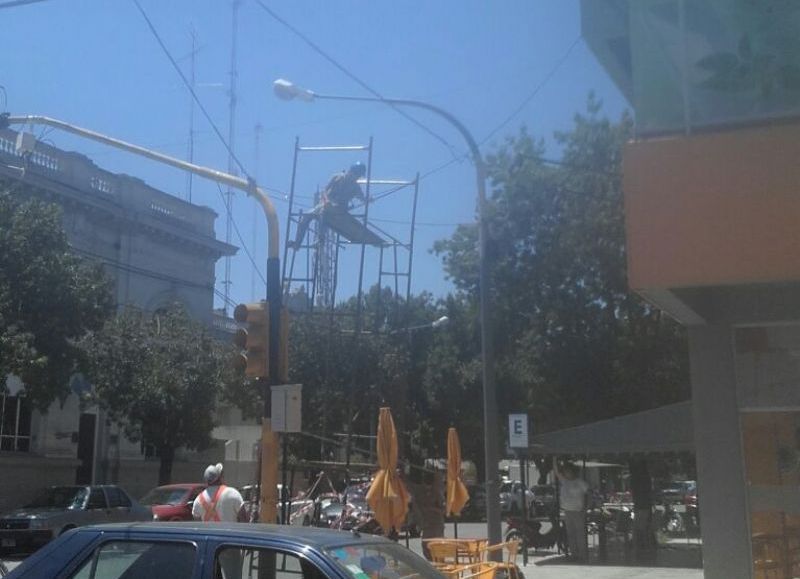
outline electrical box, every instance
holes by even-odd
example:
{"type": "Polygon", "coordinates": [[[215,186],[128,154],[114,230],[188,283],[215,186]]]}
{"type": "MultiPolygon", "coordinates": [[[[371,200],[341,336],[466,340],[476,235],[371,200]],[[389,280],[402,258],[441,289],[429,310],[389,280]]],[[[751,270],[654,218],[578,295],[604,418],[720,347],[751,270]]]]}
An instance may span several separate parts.
{"type": "Polygon", "coordinates": [[[302,384],[290,384],[288,385],[277,385],[271,387],[271,426],[273,432],[301,432],[302,428],[302,384]]]}

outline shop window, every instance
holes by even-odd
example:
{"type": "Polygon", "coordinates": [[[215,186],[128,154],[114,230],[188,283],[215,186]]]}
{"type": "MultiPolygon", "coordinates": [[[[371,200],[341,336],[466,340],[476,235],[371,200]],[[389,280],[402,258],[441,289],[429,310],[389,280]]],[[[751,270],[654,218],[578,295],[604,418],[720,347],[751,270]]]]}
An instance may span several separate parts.
{"type": "Polygon", "coordinates": [[[740,411],[741,438],[749,505],[753,572],[755,578],[788,579],[800,576],[800,444],[800,389],[796,386],[800,380],[800,325],[740,328],[736,335],[737,399],[740,411]]]}

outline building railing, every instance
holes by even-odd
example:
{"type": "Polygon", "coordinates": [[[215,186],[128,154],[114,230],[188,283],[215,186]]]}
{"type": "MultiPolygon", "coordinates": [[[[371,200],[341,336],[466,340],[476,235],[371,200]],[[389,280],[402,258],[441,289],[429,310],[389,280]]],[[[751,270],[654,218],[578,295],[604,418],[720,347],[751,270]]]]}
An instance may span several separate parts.
{"type": "Polygon", "coordinates": [[[169,222],[177,227],[210,237],[215,237],[214,226],[216,213],[209,208],[191,204],[148,185],[140,179],[122,174],[115,174],[97,167],[89,158],[77,153],[64,151],[40,141],[36,141],[36,149],[25,157],[17,151],[16,142],[17,132],[7,129],[0,132],[0,157],[10,157],[19,163],[24,157],[28,164],[28,170],[92,195],[97,195],[107,199],[113,199],[123,206],[134,209],[157,219],[169,222]]]}

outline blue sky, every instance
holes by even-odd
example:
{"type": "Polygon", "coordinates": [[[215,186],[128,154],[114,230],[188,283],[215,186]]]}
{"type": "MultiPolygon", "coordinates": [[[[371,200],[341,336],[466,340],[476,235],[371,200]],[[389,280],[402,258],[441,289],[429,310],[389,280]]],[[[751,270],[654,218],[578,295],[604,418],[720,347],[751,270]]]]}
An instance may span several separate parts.
{"type": "MultiPolygon", "coordinates": [[[[453,112],[481,141],[499,125],[542,81],[580,35],[579,3],[575,0],[461,0],[421,1],[381,0],[263,0],[269,6],[382,95],[425,100],[453,112]]],[[[190,97],[131,0],[51,0],[1,11],[5,47],[0,53],[0,83],[8,93],[8,110],[14,114],[44,114],[181,157],[187,156],[190,97]]],[[[322,93],[363,95],[367,93],[259,7],[255,0],[244,0],[239,9],[238,62],[238,101],[234,147],[246,170],[263,184],[285,192],[289,189],[294,138],[308,145],[364,144],[374,137],[373,177],[407,179],[450,160],[451,150],[385,105],[322,101],[311,104],[279,101],[272,95],[271,82],[281,76],[322,93]],[[255,125],[262,124],[260,162],[255,166],[255,125]]],[[[196,70],[198,96],[227,137],[232,3],[222,0],[139,0],[171,52],[188,74],[192,29],[197,37],[196,70]]],[[[588,91],[595,90],[610,116],[617,116],[627,105],[580,39],[565,61],[520,114],[483,147],[486,153],[522,125],[549,141],[554,130],[569,128],[574,113],[584,108],[588,91]]],[[[438,259],[429,252],[433,242],[451,234],[454,224],[474,220],[475,198],[474,171],[468,162],[459,162],[421,182],[413,290],[444,294],[450,289],[438,259]]],[[[104,168],[134,175],[181,198],[186,194],[186,175],[130,155],[53,132],[46,137],[59,146],[83,152],[104,168]]],[[[356,154],[305,155],[298,168],[297,193],[307,197],[331,175],[359,158],[356,154]]],[[[410,195],[398,193],[375,204],[371,211],[381,226],[400,237],[408,236],[408,226],[398,223],[410,218],[410,195]]],[[[195,119],[195,161],[225,170],[228,154],[198,110],[195,119]]],[[[242,250],[233,260],[231,298],[236,302],[252,300],[252,265],[242,250]]],[[[217,237],[224,238],[224,209],[214,184],[195,179],[193,200],[218,211],[217,237]]],[[[234,201],[234,217],[248,247],[252,243],[255,203],[239,194],[234,201]]],[[[415,117],[461,152],[466,150],[460,136],[443,121],[427,114],[411,111],[415,117]]],[[[341,296],[354,290],[356,250],[349,249],[341,262],[341,296]]],[[[265,234],[263,218],[257,216],[257,246],[250,248],[263,272],[265,234]]],[[[377,254],[369,251],[365,271],[368,284],[377,280],[377,254]]],[[[285,200],[275,198],[285,228],[285,200]]],[[[218,289],[222,290],[222,261],[217,270],[218,289]]],[[[258,278],[255,293],[263,296],[264,285],[258,278]]]]}

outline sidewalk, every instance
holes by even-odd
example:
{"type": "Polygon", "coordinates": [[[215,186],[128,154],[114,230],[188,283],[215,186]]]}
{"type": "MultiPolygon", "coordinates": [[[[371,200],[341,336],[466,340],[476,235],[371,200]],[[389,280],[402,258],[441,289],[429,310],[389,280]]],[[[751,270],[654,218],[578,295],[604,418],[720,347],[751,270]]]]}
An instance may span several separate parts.
{"type": "MultiPolygon", "coordinates": [[[[526,579],[703,579],[701,552],[698,544],[687,544],[684,540],[659,548],[657,565],[649,566],[620,564],[620,557],[614,557],[615,553],[611,552],[608,563],[603,563],[596,560],[596,551],[590,549],[590,564],[575,564],[567,561],[564,556],[548,551],[531,552],[527,566],[522,566],[522,556],[518,556],[518,563],[522,569],[526,579]]],[[[459,536],[485,536],[485,524],[459,524],[459,536]]],[[[421,539],[410,539],[409,548],[421,555],[421,539]]],[[[447,525],[446,536],[452,536],[452,526],[447,525]]]]}

